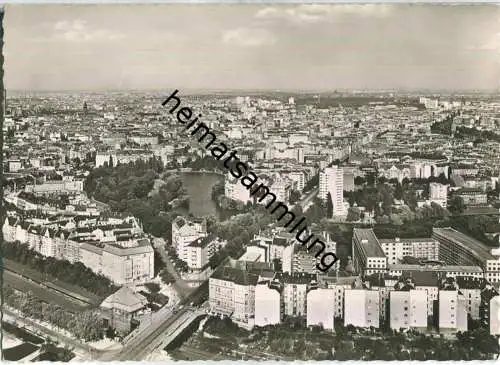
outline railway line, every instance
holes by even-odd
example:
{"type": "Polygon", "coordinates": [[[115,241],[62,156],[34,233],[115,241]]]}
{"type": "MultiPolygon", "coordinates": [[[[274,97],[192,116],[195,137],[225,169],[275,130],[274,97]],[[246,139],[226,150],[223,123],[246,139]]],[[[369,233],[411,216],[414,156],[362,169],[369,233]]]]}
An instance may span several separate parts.
{"type": "Polygon", "coordinates": [[[49,281],[40,280],[30,277],[4,266],[3,271],[9,273],[14,276],[18,277],[26,281],[36,284],[42,288],[46,289],[51,292],[58,293],[56,294],[61,295],[86,307],[96,305],[95,301],[89,299],[65,289],[58,286],[49,281]]]}

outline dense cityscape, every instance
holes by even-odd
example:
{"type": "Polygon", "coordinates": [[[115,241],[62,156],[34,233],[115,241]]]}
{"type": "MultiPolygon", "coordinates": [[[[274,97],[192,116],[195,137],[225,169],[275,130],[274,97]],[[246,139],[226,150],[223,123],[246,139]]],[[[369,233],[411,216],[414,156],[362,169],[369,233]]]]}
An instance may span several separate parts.
{"type": "Polygon", "coordinates": [[[4,128],[4,213],[2,254],[4,266],[4,355],[7,360],[36,359],[139,360],[148,358],[316,360],[493,359],[498,353],[500,286],[499,212],[500,100],[493,95],[399,95],[395,93],[341,92],[322,94],[263,92],[240,96],[228,92],[182,95],[210,128],[238,148],[238,155],[265,181],[276,198],[307,218],[310,233],[320,237],[340,260],[327,274],[318,270],[316,259],[264,208],[268,197],[252,195],[195,139],[181,132],[174,117],[161,104],[167,93],[52,93],[6,94],[4,128]]]}
{"type": "Polygon", "coordinates": [[[500,356],[500,7],[496,5],[321,4],[221,4],[9,5],[0,9],[1,226],[0,265],[0,360],[5,361],[144,361],[153,362],[225,360],[277,361],[499,360],[500,356]]]}

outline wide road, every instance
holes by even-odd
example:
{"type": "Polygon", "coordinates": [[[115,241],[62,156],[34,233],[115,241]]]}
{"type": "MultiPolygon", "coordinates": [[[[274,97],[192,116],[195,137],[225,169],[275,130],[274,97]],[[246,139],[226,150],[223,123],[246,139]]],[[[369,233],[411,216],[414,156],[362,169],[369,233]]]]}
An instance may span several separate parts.
{"type": "MultiPolygon", "coordinates": [[[[313,199],[319,192],[319,188],[315,188],[299,201],[297,204],[301,204],[300,205],[305,213],[308,207],[311,203],[313,199]]],[[[291,205],[290,208],[291,209],[293,208],[295,204],[293,205],[291,205]]]]}
{"type": "Polygon", "coordinates": [[[303,198],[300,202],[300,203],[303,207],[309,204],[312,200],[319,192],[319,188],[315,188],[303,198]]]}
{"type": "Polygon", "coordinates": [[[190,287],[180,276],[176,270],[165,249],[166,242],[163,238],[159,238],[153,237],[153,245],[154,247],[160,255],[166,266],[166,270],[174,277],[176,281],[173,285],[180,299],[183,299],[192,292],[193,292],[194,288],[190,287]]]}

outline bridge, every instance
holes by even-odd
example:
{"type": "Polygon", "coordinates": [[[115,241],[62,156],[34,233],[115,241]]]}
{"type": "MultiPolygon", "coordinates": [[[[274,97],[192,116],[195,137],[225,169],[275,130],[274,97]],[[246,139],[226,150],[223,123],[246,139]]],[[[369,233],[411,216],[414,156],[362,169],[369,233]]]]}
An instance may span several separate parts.
{"type": "Polygon", "coordinates": [[[162,334],[156,338],[137,353],[132,356],[130,360],[138,361],[142,360],[149,354],[156,349],[166,348],[170,343],[174,340],[194,321],[201,316],[207,314],[203,311],[197,310],[193,312],[188,312],[183,315],[178,319],[166,330],[162,334]]]}
{"type": "Polygon", "coordinates": [[[167,309],[154,318],[152,322],[149,326],[145,326],[143,330],[138,332],[134,331],[135,335],[128,337],[121,351],[105,354],[95,360],[104,361],[139,361],[143,359],[155,349],[165,347],[173,341],[178,336],[197,318],[202,315],[206,314],[205,310],[185,307],[179,310],[167,309]]]}

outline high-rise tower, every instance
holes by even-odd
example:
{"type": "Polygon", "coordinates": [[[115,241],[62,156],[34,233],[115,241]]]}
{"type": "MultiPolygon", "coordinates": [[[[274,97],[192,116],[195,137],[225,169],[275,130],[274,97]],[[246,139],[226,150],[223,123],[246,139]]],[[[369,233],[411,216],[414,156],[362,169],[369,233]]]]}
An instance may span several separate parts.
{"type": "Polygon", "coordinates": [[[338,166],[333,166],[324,169],[319,176],[319,197],[325,202],[330,192],[333,208],[333,216],[341,216],[345,214],[344,210],[343,199],[343,169],[338,166]]]}

